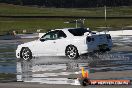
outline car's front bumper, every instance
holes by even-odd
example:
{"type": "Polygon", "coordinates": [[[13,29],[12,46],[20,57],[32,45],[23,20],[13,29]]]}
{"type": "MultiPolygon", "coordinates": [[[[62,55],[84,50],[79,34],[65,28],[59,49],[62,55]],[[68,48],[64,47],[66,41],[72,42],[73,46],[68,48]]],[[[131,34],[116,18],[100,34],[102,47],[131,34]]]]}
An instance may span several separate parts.
{"type": "Polygon", "coordinates": [[[19,47],[17,47],[16,54],[16,58],[20,58],[20,54],[21,48],[19,47]]]}

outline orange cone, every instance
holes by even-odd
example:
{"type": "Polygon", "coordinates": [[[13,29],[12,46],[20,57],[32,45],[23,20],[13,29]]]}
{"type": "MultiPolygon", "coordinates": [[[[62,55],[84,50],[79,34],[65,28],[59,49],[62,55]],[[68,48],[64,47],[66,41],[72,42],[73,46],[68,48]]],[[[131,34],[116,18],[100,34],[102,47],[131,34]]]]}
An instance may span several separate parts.
{"type": "Polygon", "coordinates": [[[83,67],[81,68],[82,74],[83,79],[85,76],[85,72],[83,67]]]}
{"type": "Polygon", "coordinates": [[[81,70],[82,72],[82,77],[84,78],[88,78],[89,76],[88,71],[84,71],[84,70],[83,66],[81,70]]]}
{"type": "Polygon", "coordinates": [[[88,72],[87,70],[85,73],[85,78],[88,78],[89,77],[88,72]]]}

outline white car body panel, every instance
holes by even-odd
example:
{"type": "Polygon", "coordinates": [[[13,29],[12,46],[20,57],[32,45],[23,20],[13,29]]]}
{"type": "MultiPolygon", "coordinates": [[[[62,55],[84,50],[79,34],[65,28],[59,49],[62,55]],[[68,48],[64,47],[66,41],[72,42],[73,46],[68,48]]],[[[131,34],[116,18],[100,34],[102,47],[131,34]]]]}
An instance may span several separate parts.
{"type": "MultiPolygon", "coordinates": [[[[61,38],[54,40],[40,41],[39,39],[31,42],[25,43],[20,45],[19,44],[17,49],[16,52],[16,57],[19,58],[20,58],[20,52],[23,47],[27,47],[31,50],[32,54],[34,57],[43,56],[65,56],[65,51],[67,46],[69,45],[73,45],[78,48],[77,49],[79,54],[79,55],[84,54],[90,52],[94,52],[92,51],[98,50],[98,45],[107,44],[109,49],[113,48],[112,47],[112,40],[106,38],[106,34],[92,34],[80,36],[75,36],[68,31],[68,28],[64,29],[57,29],[55,30],[60,30],[64,32],[65,33],[67,37],[65,38],[61,38]],[[88,36],[95,39],[94,40],[94,41],[89,42],[88,43],[86,39],[88,36]]],[[[77,29],[72,29],[75,30],[77,29]]]]}

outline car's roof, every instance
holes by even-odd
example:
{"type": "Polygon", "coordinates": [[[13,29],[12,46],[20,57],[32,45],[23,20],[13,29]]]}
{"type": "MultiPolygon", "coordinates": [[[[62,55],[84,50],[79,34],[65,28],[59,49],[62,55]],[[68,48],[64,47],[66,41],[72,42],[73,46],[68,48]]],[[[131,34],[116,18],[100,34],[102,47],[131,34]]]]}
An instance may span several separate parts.
{"type": "Polygon", "coordinates": [[[48,33],[49,32],[56,31],[60,31],[60,30],[64,32],[66,32],[64,33],[68,36],[74,36],[68,32],[68,29],[77,29],[75,28],[63,28],[61,29],[56,29],[46,32],[48,33]]]}
{"type": "Polygon", "coordinates": [[[73,29],[77,29],[75,28],[64,28],[62,29],[54,29],[57,30],[64,30],[73,29]]]}
{"type": "MultiPolygon", "coordinates": [[[[74,30],[79,29],[81,28],[63,28],[61,29],[57,29],[51,30],[48,32],[57,30],[68,31],[70,29],[74,29],[72,30],[76,29],[74,30]]],[[[89,30],[90,31],[88,27],[87,30],[89,30]]],[[[86,29],[85,27],[84,29],[86,29]]]]}
{"type": "Polygon", "coordinates": [[[69,29],[76,29],[74,28],[64,28],[60,29],[54,29],[47,32],[46,33],[58,30],[66,31],[65,30],[67,31],[69,29]]]}
{"type": "MultiPolygon", "coordinates": [[[[68,36],[75,36],[70,32],[67,30],[72,29],[70,30],[82,29],[87,29],[85,28],[63,28],[61,29],[56,29],[49,31],[49,32],[58,31],[62,31],[68,36]]],[[[90,29],[89,32],[91,32],[90,29]]],[[[47,33],[48,33],[48,32],[47,32],[47,33]]]]}

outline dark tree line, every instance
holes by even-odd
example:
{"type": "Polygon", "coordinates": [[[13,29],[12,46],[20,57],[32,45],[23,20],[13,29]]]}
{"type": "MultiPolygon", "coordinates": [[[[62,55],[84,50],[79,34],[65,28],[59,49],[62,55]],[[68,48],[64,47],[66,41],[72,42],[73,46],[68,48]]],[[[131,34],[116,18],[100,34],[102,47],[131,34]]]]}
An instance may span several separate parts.
{"type": "Polygon", "coordinates": [[[101,7],[105,5],[108,6],[132,6],[132,0],[0,0],[0,3],[6,3],[20,5],[34,5],[48,7],[54,7],[58,8],[60,7],[67,8],[72,8],[70,7],[75,8],[79,7],[77,8],[86,7],[101,7]]]}

